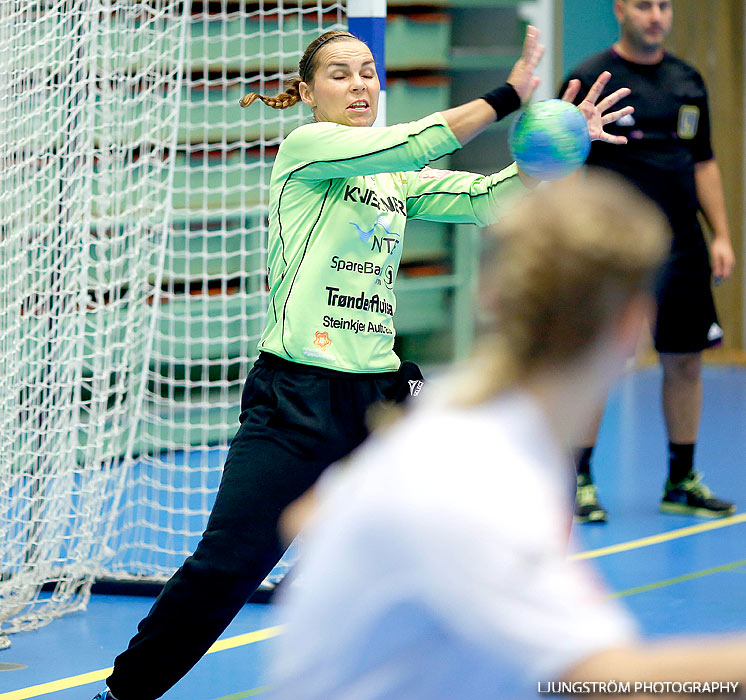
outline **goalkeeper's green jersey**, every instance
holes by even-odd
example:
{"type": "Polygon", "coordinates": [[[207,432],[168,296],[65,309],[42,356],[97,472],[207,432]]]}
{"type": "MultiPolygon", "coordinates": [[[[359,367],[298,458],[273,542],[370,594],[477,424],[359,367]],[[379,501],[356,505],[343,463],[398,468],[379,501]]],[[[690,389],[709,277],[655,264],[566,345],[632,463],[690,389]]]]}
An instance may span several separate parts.
{"type": "Polygon", "coordinates": [[[388,127],[349,127],[325,121],[297,127],[281,144],[273,168],[270,185],[268,260],[269,305],[265,330],[258,345],[259,349],[298,363],[351,372],[376,372],[396,370],[400,362],[394,351],[395,285],[408,218],[486,225],[495,221],[507,202],[523,189],[514,164],[491,176],[430,169],[426,164],[461,147],[440,113],[416,121],[388,127]]]}

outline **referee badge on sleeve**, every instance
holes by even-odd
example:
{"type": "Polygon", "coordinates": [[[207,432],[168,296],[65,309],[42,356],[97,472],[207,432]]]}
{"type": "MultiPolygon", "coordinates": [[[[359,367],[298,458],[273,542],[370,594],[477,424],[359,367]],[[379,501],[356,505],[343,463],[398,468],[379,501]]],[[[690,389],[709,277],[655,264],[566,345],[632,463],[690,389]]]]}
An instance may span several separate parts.
{"type": "Polygon", "coordinates": [[[696,136],[697,132],[700,115],[700,110],[697,106],[691,105],[682,105],[679,111],[677,134],[679,138],[688,140],[692,139],[696,136]]]}

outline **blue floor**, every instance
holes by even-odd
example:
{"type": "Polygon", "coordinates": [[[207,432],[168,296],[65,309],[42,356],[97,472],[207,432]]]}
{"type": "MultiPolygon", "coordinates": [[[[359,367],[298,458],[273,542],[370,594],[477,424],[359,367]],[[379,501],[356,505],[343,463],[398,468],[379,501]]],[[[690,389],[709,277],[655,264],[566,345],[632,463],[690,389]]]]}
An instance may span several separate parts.
{"type": "MultiPolygon", "coordinates": [[[[691,632],[743,631],[746,627],[746,600],[742,592],[746,577],[746,523],[737,522],[729,526],[593,559],[612,591],[624,593],[624,602],[636,614],[644,631],[651,636],[691,632]],[[629,590],[653,585],[660,586],[639,592],[629,590]]],[[[610,514],[606,525],[586,525],[575,528],[583,550],[592,550],[708,522],[694,518],[658,514],[657,508],[666,476],[667,442],[660,405],[660,370],[651,368],[634,374],[618,386],[607,407],[594,460],[594,471],[601,499],[610,514]]],[[[737,515],[746,511],[746,369],[705,367],[703,416],[695,460],[708,486],[718,495],[739,504],[737,515]]]]}
{"type": "MultiPolygon", "coordinates": [[[[594,460],[594,470],[602,502],[610,510],[608,524],[575,526],[579,543],[608,584],[637,617],[643,630],[651,637],[689,632],[743,631],[746,627],[746,598],[742,593],[746,578],[746,525],[737,516],[714,529],[677,533],[680,529],[712,522],[692,518],[658,514],[657,507],[666,473],[666,439],[660,409],[660,371],[648,368],[627,377],[617,388],[609,401],[594,460]],[[668,533],[668,540],[647,546],[639,539],[668,533]],[[628,542],[624,550],[606,554],[601,548],[628,542]]],[[[87,611],[67,616],[38,631],[12,636],[13,647],[0,653],[0,669],[18,664],[26,668],[0,671],[0,700],[42,697],[56,700],[89,699],[104,684],[93,677],[111,665],[114,656],[124,647],[152,601],[137,597],[94,596],[87,611]]],[[[739,503],[739,512],[746,512],[746,481],[743,477],[746,454],[746,368],[705,368],[705,412],[695,461],[716,494],[739,503]]],[[[163,697],[173,700],[234,700],[262,695],[264,658],[269,642],[248,640],[239,646],[205,656],[193,671],[163,697]]],[[[277,625],[271,606],[247,605],[224,635],[224,639],[277,625]]]]}

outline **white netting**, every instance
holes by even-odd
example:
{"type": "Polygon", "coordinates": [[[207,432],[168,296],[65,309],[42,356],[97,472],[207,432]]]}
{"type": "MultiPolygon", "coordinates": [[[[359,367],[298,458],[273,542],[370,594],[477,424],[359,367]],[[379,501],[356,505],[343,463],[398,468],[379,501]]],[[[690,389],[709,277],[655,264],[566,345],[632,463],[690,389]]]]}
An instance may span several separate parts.
{"type": "Polygon", "coordinates": [[[93,577],[165,579],[194,548],[212,504],[228,442],[236,430],[241,386],[253,359],[264,316],[267,187],[273,156],[282,137],[305,118],[299,107],[277,112],[259,104],[242,111],[237,101],[248,90],[274,95],[295,68],[304,47],[323,30],[343,26],[343,8],[339,3],[187,2],[167,0],[0,0],[0,553],[0,633],[37,626],[86,603],[93,577]]]}

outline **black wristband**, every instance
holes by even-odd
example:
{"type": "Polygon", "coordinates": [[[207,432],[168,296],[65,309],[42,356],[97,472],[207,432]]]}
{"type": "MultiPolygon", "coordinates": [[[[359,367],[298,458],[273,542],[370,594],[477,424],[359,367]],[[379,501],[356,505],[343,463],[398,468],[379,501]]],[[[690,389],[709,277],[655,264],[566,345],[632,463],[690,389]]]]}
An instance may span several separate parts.
{"type": "Polygon", "coordinates": [[[482,96],[482,98],[497,112],[496,121],[500,120],[511,113],[519,109],[521,105],[521,100],[518,94],[512,85],[505,83],[504,85],[482,96]]]}

